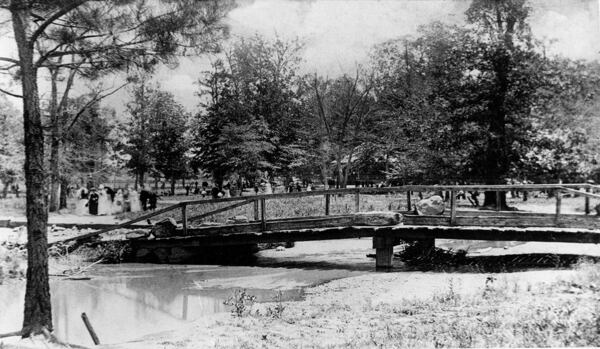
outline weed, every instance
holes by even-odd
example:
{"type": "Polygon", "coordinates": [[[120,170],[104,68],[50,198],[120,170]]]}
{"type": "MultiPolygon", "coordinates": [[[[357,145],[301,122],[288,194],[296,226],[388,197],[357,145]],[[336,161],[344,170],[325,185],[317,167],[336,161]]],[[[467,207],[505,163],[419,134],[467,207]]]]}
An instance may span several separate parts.
{"type": "Polygon", "coordinates": [[[228,298],[224,303],[224,304],[232,307],[231,311],[232,315],[239,317],[247,316],[251,314],[252,308],[256,300],[256,297],[247,293],[245,289],[240,290],[235,290],[233,295],[228,298]]]}
{"type": "Polygon", "coordinates": [[[269,307],[268,306],[266,316],[274,318],[281,319],[284,311],[286,307],[283,304],[283,295],[281,291],[278,291],[275,300],[276,303],[274,307],[269,307]]]}

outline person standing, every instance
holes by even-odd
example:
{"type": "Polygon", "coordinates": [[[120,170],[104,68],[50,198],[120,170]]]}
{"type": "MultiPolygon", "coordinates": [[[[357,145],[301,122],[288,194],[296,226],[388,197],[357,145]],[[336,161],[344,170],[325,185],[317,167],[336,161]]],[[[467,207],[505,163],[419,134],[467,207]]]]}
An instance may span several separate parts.
{"type": "Polygon", "coordinates": [[[109,195],[103,185],[100,185],[98,195],[99,195],[98,206],[98,215],[109,215],[111,211],[111,206],[112,206],[109,195]]]}
{"type": "Polygon", "coordinates": [[[88,190],[84,187],[81,187],[77,192],[76,214],[82,216],[80,215],[85,215],[86,211],[86,207],[88,204],[88,198],[89,194],[88,190]]]}
{"type": "Polygon", "coordinates": [[[141,205],[139,196],[138,192],[134,189],[130,189],[128,194],[129,200],[130,211],[133,212],[139,212],[141,209],[141,205]]]}
{"type": "Polygon", "coordinates": [[[99,196],[94,187],[91,187],[89,197],[87,205],[89,210],[89,213],[93,215],[97,215],[98,214],[98,210],[99,196]]]}
{"type": "Polygon", "coordinates": [[[114,214],[118,214],[124,212],[124,202],[123,191],[120,189],[118,189],[115,195],[114,201],[113,202],[113,206],[112,213],[114,214]]]}

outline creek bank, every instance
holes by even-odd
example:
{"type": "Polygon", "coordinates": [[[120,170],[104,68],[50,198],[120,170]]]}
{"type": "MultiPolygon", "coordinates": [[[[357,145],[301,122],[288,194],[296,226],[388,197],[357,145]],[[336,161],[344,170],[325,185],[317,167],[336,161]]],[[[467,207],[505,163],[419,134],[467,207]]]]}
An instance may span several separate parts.
{"type": "Polygon", "coordinates": [[[306,298],[298,302],[276,302],[260,304],[244,304],[252,307],[251,311],[218,315],[197,321],[175,331],[148,336],[134,342],[103,346],[105,348],[133,349],[154,347],[169,348],[191,348],[208,347],[231,348],[289,348],[312,347],[318,348],[425,347],[447,346],[452,347],[534,347],[561,346],[598,346],[597,323],[600,319],[600,310],[596,305],[600,292],[600,266],[596,264],[584,264],[573,270],[551,270],[508,273],[446,273],[416,272],[376,273],[336,280],[305,290],[306,298]]]}

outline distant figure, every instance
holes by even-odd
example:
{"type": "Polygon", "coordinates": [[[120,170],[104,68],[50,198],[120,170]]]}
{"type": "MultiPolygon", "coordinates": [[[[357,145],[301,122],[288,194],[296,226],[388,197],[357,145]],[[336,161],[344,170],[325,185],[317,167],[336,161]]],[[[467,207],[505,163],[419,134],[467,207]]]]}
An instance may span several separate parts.
{"type": "Polygon", "coordinates": [[[118,189],[115,195],[115,197],[113,203],[113,209],[111,213],[116,214],[124,212],[124,202],[123,191],[120,189],[118,189]]]}
{"type": "Polygon", "coordinates": [[[265,187],[264,192],[266,194],[271,194],[273,193],[272,188],[272,187],[269,181],[267,180],[264,184],[264,189],[265,187]]]}
{"type": "Polygon", "coordinates": [[[157,201],[159,197],[156,193],[152,192],[150,192],[148,196],[149,205],[149,209],[153,211],[157,208],[157,201]]]}
{"type": "Polygon", "coordinates": [[[98,192],[99,197],[98,204],[98,210],[97,214],[100,215],[106,215],[110,214],[112,206],[112,202],[110,201],[110,197],[103,185],[100,185],[98,192]]]}
{"type": "Polygon", "coordinates": [[[138,193],[135,189],[131,189],[129,192],[129,201],[130,211],[133,212],[137,212],[141,211],[141,207],[140,198],[138,193]]]}
{"type": "Polygon", "coordinates": [[[231,188],[230,184],[228,182],[223,188],[223,197],[226,198],[230,198],[231,196],[230,188],[231,188]]]}
{"type": "Polygon", "coordinates": [[[219,189],[215,186],[213,186],[213,188],[211,190],[211,195],[213,199],[215,199],[219,198],[219,193],[220,193],[219,189]]]}
{"type": "Polygon", "coordinates": [[[79,215],[85,215],[86,213],[86,207],[88,204],[88,200],[89,192],[85,187],[81,187],[77,192],[76,214],[79,215]]]}
{"type": "Polygon", "coordinates": [[[311,183],[307,183],[306,190],[308,192],[312,191],[312,185],[311,183]]]}
{"type": "Polygon", "coordinates": [[[143,211],[146,211],[148,208],[148,201],[150,197],[150,193],[148,190],[144,189],[142,189],[139,196],[139,199],[141,203],[141,207],[143,211]]]}
{"type": "Polygon", "coordinates": [[[186,190],[186,194],[184,195],[188,196],[190,192],[191,187],[189,186],[191,185],[186,185],[185,190],[186,190]]]}
{"type": "Polygon", "coordinates": [[[294,186],[293,181],[290,181],[288,187],[288,191],[289,193],[293,192],[294,186]]]}
{"type": "Polygon", "coordinates": [[[298,192],[301,192],[302,191],[302,187],[300,182],[297,182],[296,184],[296,188],[298,192]]]}
{"type": "Polygon", "coordinates": [[[89,199],[87,204],[89,211],[89,213],[93,215],[97,215],[98,214],[98,210],[99,196],[94,187],[93,186],[90,190],[89,199]]]}
{"type": "Polygon", "coordinates": [[[19,191],[20,189],[18,183],[14,185],[13,189],[14,193],[17,198],[19,197],[19,191]]]}
{"type": "Polygon", "coordinates": [[[479,192],[477,191],[469,191],[469,193],[470,197],[468,197],[468,201],[470,202],[472,206],[477,207],[479,206],[479,199],[478,201],[479,192]]]}

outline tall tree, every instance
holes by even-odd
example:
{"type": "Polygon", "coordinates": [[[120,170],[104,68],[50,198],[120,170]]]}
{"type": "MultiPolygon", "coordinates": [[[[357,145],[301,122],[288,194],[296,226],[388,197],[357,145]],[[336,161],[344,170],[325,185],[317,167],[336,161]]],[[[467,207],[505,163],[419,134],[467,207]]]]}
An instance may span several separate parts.
{"type": "MultiPolygon", "coordinates": [[[[223,31],[223,27],[217,23],[223,14],[223,3],[216,1],[156,1],[151,4],[141,0],[110,1],[68,0],[1,0],[0,8],[9,12],[17,50],[17,57],[0,57],[0,61],[8,63],[0,68],[5,71],[18,68],[22,94],[8,92],[23,99],[23,117],[25,145],[25,174],[27,205],[28,237],[28,262],[24,317],[22,335],[26,336],[52,329],[47,257],[47,220],[44,157],[44,137],[39,102],[38,71],[47,65],[49,60],[80,55],[93,58],[87,62],[92,72],[98,67],[113,62],[110,57],[120,57],[119,63],[112,66],[116,69],[124,69],[130,66],[146,67],[149,62],[173,62],[176,54],[195,47],[206,49],[215,48],[215,41],[223,31]],[[56,32],[69,39],[58,42],[53,38],[56,32]]],[[[60,63],[66,65],[80,64],[76,61],[60,63]]]]}
{"type": "Polygon", "coordinates": [[[313,126],[314,135],[318,140],[318,149],[323,176],[324,178],[331,158],[335,160],[335,176],[340,187],[345,187],[352,163],[358,147],[363,143],[365,132],[372,117],[375,103],[372,96],[373,80],[371,76],[358,68],[355,76],[344,75],[336,79],[325,79],[315,76],[308,81],[310,92],[307,97],[311,118],[309,124],[313,126]]]}
{"type": "Polygon", "coordinates": [[[215,61],[211,70],[200,79],[202,106],[205,110],[197,116],[197,126],[196,163],[208,172],[212,172],[218,183],[228,175],[251,176],[256,170],[267,171],[272,175],[289,175],[296,164],[295,160],[302,155],[302,151],[297,145],[298,132],[301,128],[300,81],[297,73],[302,45],[297,41],[285,41],[278,38],[270,41],[257,36],[247,39],[240,39],[233,44],[224,57],[215,61]]]}
{"type": "Polygon", "coordinates": [[[157,90],[147,110],[151,119],[149,136],[151,144],[150,155],[153,161],[155,169],[171,182],[171,194],[175,195],[175,188],[176,180],[184,177],[187,172],[188,164],[188,159],[186,155],[189,148],[188,134],[187,133],[189,116],[181,105],[175,101],[173,95],[167,92],[157,90]]]}

